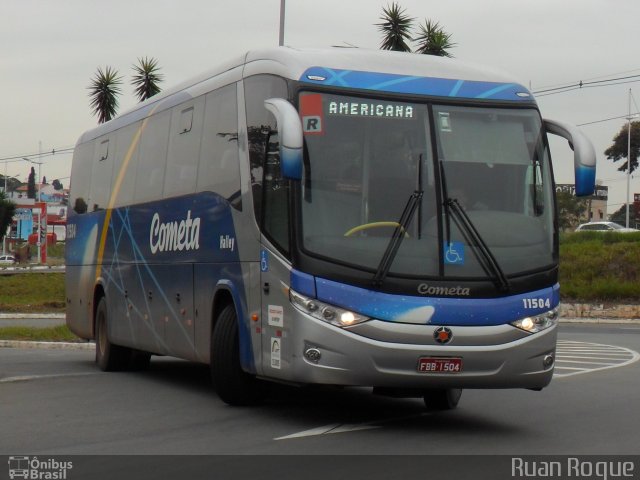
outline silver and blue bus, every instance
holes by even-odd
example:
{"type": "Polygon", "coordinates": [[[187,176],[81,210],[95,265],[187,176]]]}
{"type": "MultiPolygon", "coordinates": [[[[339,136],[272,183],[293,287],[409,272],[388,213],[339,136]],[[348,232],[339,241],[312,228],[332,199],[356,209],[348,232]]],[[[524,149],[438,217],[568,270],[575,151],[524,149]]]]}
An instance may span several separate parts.
{"type": "Polygon", "coordinates": [[[67,322],[73,333],[96,342],[96,362],[104,371],[146,367],[152,355],[169,355],[209,365],[217,394],[230,405],[254,404],[264,398],[270,382],[372,387],[376,394],[423,397],[428,408],[455,408],[463,388],[523,388],[540,391],[553,376],[559,304],[557,215],[547,133],[567,138],[573,150],[577,195],[590,195],[595,185],[595,153],[589,140],[572,125],[542,118],[531,92],[508,75],[451,59],[422,55],[354,49],[301,50],[283,47],[252,52],[156,97],[81,136],[74,151],[66,253],[67,322]]]}

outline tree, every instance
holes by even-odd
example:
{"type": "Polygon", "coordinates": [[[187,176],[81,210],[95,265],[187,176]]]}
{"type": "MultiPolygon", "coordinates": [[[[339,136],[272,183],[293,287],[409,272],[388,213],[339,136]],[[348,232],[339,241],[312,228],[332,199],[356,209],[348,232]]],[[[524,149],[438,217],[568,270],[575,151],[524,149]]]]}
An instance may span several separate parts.
{"type": "Polygon", "coordinates": [[[135,88],[135,95],[138,97],[139,101],[143,101],[155,95],[161,91],[159,83],[163,81],[163,75],[159,73],[159,69],[157,59],[144,57],[138,59],[138,64],[132,66],[135,74],[133,75],[131,83],[135,88]]]}
{"type": "Polygon", "coordinates": [[[384,50],[389,50],[407,52],[411,52],[411,49],[407,43],[411,38],[410,32],[412,23],[415,19],[405,14],[405,9],[401,8],[395,1],[389,6],[383,8],[383,15],[380,17],[381,23],[376,24],[383,35],[382,43],[380,48],[384,50]]]}
{"type": "MultiPolygon", "coordinates": [[[[608,148],[604,152],[608,159],[616,162],[622,159],[627,159],[628,151],[628,132],[629,128],[626,124],[615,136],[613,139],[613,144],[608,148]]],[[[631,173],[638,167],[638,157],[640,154],[640,122],[636,121],[637,122],[631,122],[631,173]]],[[[627,171],[627,160],[617,169],[620,171],[627,171]]]]}
{"type": "Polygon", "coordinates": [[[103,70],[99,67],[88,88],[90,92],[89,96],[91,100],[90,105],[93,110],[93,114],[97,115],[99,124],[110,120],[116,115],[118,106],[118,97],[121,93],[120,87],[123,78],[118,76],[118,72],[109,66],[103,70]]]}
{"type": "Polygon", "coordinates": [[[42,185],[46,185],[47,184],[46,177],[47,176],[43,176],[42,179],[41,183],[42,185]]]}
{"type": "Polygon", "coordinates": [[[3,191],[0,195],[0,242],[2,241],[5,235],[8,228],[11,224],[14,216],[16,207],[14,203],[7,199],[3,191]]]}
{"type": "Polygon", "coordinates": [[[448,57],[453,56],[447,51],[456,45],[451,38],[451,34],[445,32],[438,22],[425,19],[424,25],[418,25],[418,33],[413,39],[411,33],[414,18],[408,16],[398,3],[394,2],[389,6],[383,8],[382,23],[376,24],[384,36],[380,48],[384,50],[391,50],[407,52],[413,52],[407,41],[411,40],[417,43],[416,53],[448,57]]]}
{"type": "Polygon", "coordinates": [[[54,179],[52,183],[54,190],[59,191],[64,189],[63,185],[58,179],[54,179]]]}
{"type": "Polygon", "coordinates": [[[34,167],[31,167],[31,169],[30,173],[28,177],[27,192],[27,197],[31,199],[35,199],[36,197],[36,188],[35,175],[35,171],[34,167]]]}
{"type": "Polygon", "coordinates": [[[425,25],[419,25],[419,34],[413,39],[418,45],[414,53],[426,54],[438,56],[449,57],[453,56],[447,51],[456,45],[451,40],[451,35],[445,32],[438,22],[434,22],[425,18],[425,25]]]}
{"type": "Polygon", "coordinates": [[[558,191],[557,194],[558,218],[559,228],[564,231],[569,230],[573,230],[580,222],[580,218],[585,212],[588,206],[589,199],[575,197],[573,193],[566,191],[558,191]]]}
{"type": "MultiPolygon", "coordinates": [[[[625,203],[617,210],[609,216],[609,220],[616,223],[626,227],[626,209],[627,207],[625,203]]],[[[636,219],[640,217],[640,211],[636,207],[635,202],[629,204],[629,226],[633,228],[636,219]]]]}

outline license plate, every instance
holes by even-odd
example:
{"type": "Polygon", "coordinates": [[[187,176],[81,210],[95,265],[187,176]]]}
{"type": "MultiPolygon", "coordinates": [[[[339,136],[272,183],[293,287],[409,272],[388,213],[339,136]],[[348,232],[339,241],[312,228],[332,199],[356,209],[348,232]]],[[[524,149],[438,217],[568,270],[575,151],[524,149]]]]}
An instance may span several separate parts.
{"type": "Polygon", "coordinates": [[[422,373],[460,373],[462,370],[462,358],[452,357],[447,358],[439,357],[423,357],[419,359],[417,370],[422,373]]]}

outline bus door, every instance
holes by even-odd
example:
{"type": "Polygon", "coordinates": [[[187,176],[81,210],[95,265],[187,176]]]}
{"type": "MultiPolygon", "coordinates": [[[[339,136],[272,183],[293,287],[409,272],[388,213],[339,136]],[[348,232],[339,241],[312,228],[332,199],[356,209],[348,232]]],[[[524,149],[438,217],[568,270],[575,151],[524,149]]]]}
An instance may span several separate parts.
{"type": "Polygon", "coordinates": [[[289,210],[290,180],[283,178],[280,163],[279,147],[277,131],[273,131],[267,139],[266,152],[263,173],[262,196],[262,245],[260,255],[261,270],[262,304],[263,352],[262,363],[265,375],[286,378],[291,353],[290,349],[291,320],[288,288],[291,267],[285,259],[290,250],[290,217],[289,210]]]}

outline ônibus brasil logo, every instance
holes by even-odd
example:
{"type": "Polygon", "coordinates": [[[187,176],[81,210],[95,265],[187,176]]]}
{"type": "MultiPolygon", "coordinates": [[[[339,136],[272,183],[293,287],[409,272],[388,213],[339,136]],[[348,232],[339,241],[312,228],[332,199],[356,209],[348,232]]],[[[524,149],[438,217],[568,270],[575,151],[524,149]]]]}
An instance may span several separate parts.
{"type": "Polygon", "coordinates": [[[72,469],[73,465],[71,461],[60,461],[52,458],[42,459],[38,459],[38,457],[20,456],[10,456],[8,461],[9,473],[10,479],[21,478],[35,480],[67,480],[67,471],[72,469]]]}

